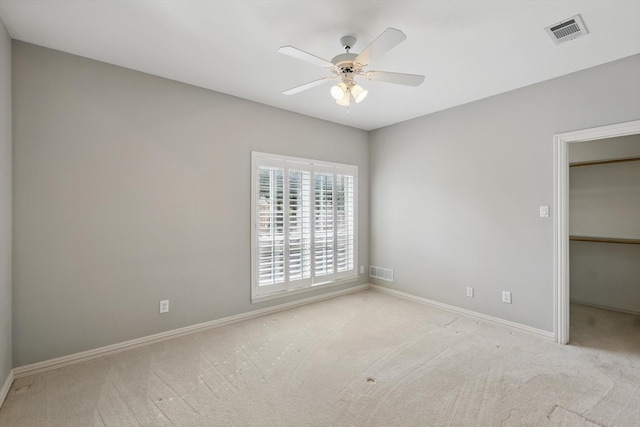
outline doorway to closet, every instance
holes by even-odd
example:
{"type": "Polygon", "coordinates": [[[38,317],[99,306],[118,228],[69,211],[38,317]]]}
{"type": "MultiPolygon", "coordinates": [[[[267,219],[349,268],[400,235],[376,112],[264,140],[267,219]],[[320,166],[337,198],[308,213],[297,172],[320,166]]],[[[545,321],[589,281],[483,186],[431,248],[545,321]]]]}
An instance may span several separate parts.
{"type": "Polygon", "coordinates": [[[609,349],[617,352],[640,354],[640,134],[569,144],[569,214],[570,344],[582,347],[609,349]]]}
{"type": "MultiPolygon", "coordinates": [[[[571,267],[570,258],[570,244],[599,244],[640,246],[630,242],[612,241],[616,238],[630,240],[640,240],[640,235],[635,236],[627,235],[623,237],[617,236],[607,236],[602,233],[603,227],[600,228],[600,234],[578,229],[573,236],[574,240],[570,241],[570,219],[569,203],[570,193],[570,151],[575,152],[573,161],[574,165],[579,162],[577,158],[587,155],[594,156],[598,149],[602,149],[602,145],[595,143],[609,141],[623,147],[618,138],[640,134],[640,120],[554,135],[555,163],[554,181],[555,185],[554,233],[555,259],[555,341],[562,344],[568,344],[570,337],[570,271],[571,267]],[[599,242],[580,240],[580,238],[593,240],[597,237],[601,237],[599,242]],[[587,234],[593,235],[579,235],[578,233],[587,234]]],[[[577,226],[593,225],[594,219],[575,219],[577,226]]],[[[624,157],[632,157],[625,151],[626,155],[618,154],[618,161],[624,157]]],[[[610,301],[601,306],[615,307],[610,301]]],[[[620,224],[614,224],[610,229],[619,228],[620,224]]],[[[581,291],[584,299],[583,290],[575,290],[579,296],[581,291]]],[[[609,152],[612,146],[604,148],[605,152],[609,152]]],[[[598,202],[606,208],[607,202],[598,202]]],[[[607,160],[615,160],[615,154],[607,160]]],[[[586,320],[591,315],[585,312],[586,320]]]]}

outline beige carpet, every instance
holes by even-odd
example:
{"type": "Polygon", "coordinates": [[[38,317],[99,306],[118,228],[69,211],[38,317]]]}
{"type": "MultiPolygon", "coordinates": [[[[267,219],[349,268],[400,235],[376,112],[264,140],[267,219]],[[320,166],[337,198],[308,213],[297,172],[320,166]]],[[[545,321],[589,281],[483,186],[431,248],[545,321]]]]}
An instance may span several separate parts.
{"type": "Polygon", "coordinates": [[[366,291],[173,340],[86,363],[16,380],[0,413],[0,426],[415,426],[640,426],[640,318],[578,306],[572,306],[575,345],[565,346],[502,327],[476,321],[374,291],[366,291]]]}

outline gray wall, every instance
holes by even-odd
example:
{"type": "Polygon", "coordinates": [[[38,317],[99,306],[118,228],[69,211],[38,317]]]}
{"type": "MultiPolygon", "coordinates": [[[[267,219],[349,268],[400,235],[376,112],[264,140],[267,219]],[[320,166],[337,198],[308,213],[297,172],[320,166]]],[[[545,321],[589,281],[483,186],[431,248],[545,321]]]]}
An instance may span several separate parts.
{"type": "Polygon", "coordinates": [[[640,54],[590,69],[371,132],[370,162],[371,186],[371,225],[370,260],[372,264],[395,269],[395,282],[375,282],[381,285],[426,298],[549,331],[553,331],[553,218],[538,218],[538,206],[549,205],[553,210],[553,134],[640,119],[640,54]],[[501,303],[501,290],[513,292],[513,305],[501,303]],[[477,292],[474,298],[465,298],[465,286],[473,286],[477,292]]]}
{"type": "Polygon", "coordinates": [[[623,162],[575,167],[570,167],[569,210],[569,227],[570,235],[618,238],[631,238],[640,239],[640,161],[623,162]]]}
{"type": "Polygon", "coordinates": [[[0,21],[0,389],[4,383],[12,367],[12,123],[11,90],[11,40],[1,20],[0,21]]]}
{"type": "Polygon", "coordinates": [[[599,306],[611,309],[640,314],[640,245],[571,241],[570,246],[570,295],[571,301],[591,305],[599,306]]]}
{"type": "MultiPolygon", "coordinates": [[[[14,135],[14,364],[18,366],[339,289],[335,287],[255,305],[250,304],[250,154],[252,150],[359,165],[359,264],[368,265],[368,133],[168,80],[16,41],[13,45],[14,135]],[[171,312],[158,315],[158,301],[170,298],[171,312]]],[[[368,283],[365,276],[358,283],[368,283]]]]}
{"type": "Polygon", "coordinates": [[[574,143],[569,144],[569,163],[575,163],[599,160],[607,160],[620,159],[640,156],[640,134],[626,136],[574,143]]]}

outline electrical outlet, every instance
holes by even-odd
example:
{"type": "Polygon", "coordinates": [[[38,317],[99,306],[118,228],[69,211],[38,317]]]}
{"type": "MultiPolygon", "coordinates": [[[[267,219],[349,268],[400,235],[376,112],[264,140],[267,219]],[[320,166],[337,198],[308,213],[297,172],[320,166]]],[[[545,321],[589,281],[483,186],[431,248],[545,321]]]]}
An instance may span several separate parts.
{"type": "Polygon", "coordinates": [[[505,291],[503,291],[502,294],[502,302],[505,303],[511,304],[512,303],[511,292],[505,291]]]}
{"type": "Polygon", "coordinates": [[[474,291],[473,287],[467,287],[466,290],[466,296],[472,298],[474,295],[474,291]]]}
{"type": "Polygon", "coordinates": [[[159,312],[162,313],[167,313],[169,310],[169,300],[164,300],[160,301],[160,308],[159,312]]]}
{"type": "Polygon", "coordinates": [[[365,265],[361,265],[360,268],[360,274],[364,274],[365,271],[364,266],[365,265]]]}

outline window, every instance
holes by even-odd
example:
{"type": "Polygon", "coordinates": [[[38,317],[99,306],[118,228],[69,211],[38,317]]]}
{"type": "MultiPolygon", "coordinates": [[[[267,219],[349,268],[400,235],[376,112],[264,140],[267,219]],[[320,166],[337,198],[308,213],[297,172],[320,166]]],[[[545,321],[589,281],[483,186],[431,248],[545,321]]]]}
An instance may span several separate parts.
{"type": "Polygon", "coordinates": [[[334,284],[357,277],[356,263],[357,255],[357,167],[353,166],[252,152],[252,301],[264,299],[315,286],[334,284]]]}

